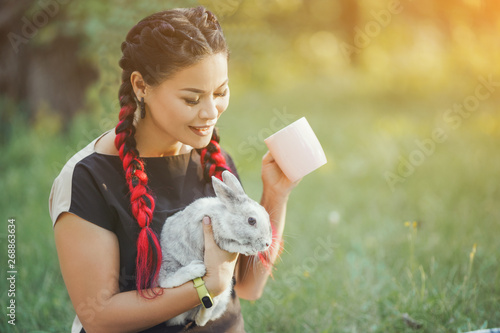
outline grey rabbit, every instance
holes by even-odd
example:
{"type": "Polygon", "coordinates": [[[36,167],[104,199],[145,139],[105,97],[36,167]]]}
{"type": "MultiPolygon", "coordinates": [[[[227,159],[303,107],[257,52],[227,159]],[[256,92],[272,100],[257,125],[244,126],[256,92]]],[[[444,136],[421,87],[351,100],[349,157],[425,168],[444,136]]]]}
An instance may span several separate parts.
{"type": "MultiPolygon", "coordinates": [[[[222,176],[223,181],[212,176],[212,183],[216,196],[197,199],[181,211],[166,219],[161,234],[161,244],[163,259],[158,280],[160,288],[171,288],[179,286],[195,278],[205,276],[206,268],[204,264],[204,237],[202,225],[203,216],[210,216],[215,242],[222,249],[232,253],[240,253],[246,255],[255,255],[268,249],[272,241],[272,232],[269,215],[262,206],[247,196],[237,178],[230,171],[223,171],[222,176]]],[[[204,326],[208,321],[219,318],[224,312],[230,299],[232,285],[221,294],[213,298],[214,305],[207,309],[200,305],[169,320],[166,325],[183,325],[189,320],[194,320],[198,326],[204,326]]]]}

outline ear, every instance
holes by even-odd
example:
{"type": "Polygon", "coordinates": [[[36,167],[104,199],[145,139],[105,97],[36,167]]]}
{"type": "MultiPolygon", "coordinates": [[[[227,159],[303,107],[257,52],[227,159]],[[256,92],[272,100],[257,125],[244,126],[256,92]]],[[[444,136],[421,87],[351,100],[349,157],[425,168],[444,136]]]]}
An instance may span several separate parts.
{"type": "Polygon", "coordinates": [[[231,206],[235,204],[240,201],[240,197],[239,196],[235,191],[220,180],[214,176],[212,176],[212,184],[217,197],[227,206],[231,206]]]}
{"type": "Polygon", "coordinates": [[[135,71],[131,74],[130,78],[131,84],[133,88],[135,94],[138,100],[139,100],[146,95],[146,91],[147,85],[144,80],[140,72],[136,71],[135,71]]]}
{"type": "Polygon", "coordinates": [[[236,195],[246,195],[237,177],[229,171],[227,170],[226,170],[222,172],[222,178],[225,184],[231,188],[234,191],[236,195]]]}

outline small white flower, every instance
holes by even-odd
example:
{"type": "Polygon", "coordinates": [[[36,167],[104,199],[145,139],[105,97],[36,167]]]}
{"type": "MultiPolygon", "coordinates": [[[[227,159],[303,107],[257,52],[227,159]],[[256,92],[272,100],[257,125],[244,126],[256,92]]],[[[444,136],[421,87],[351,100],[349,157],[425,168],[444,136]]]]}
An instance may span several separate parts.
{"type": "Polygon", "coordinates": [[[335,211],[331,211],[328,216],[328,218],[329,222],[333,225],[335,225],[339,224],[340,220],[340,216],[339,212],[335,211]]]}

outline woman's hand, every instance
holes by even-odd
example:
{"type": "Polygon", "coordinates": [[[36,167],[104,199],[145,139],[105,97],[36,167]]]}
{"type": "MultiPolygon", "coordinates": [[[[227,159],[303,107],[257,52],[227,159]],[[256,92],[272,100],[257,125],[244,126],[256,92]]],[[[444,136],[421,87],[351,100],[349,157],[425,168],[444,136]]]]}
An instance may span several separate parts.
{"type": "Polygon", "coordinates": [[[295,182],[291,182],[285,175],[280,168],[269,151],[263,156],[262,165],[262,171],[263,191],[265,196],[268,192],[272,196],[277,199],[282,199],[287,200],[290,193],[295,186],[299,183],[301,179],[295,182]]]}
{"type": "Polygon", "coordinates": [[[204,261],[207,272],[204,280],[208,290],[213,296],[217,296],[230,286],[234,273],[236,262],[238,257],[238,253],[231,253],[221,249],[215,242],[211,222],[209,217],[205,216],[203,219],[203,227],[205,244],[204,261]]]}

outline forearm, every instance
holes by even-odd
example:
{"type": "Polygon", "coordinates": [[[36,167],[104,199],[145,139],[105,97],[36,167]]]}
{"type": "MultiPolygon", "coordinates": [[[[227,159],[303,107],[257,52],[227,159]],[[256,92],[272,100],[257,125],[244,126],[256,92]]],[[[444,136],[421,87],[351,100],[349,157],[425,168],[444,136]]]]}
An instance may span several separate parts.
{"type": "Polygon", "coordinates": [[[272,264],[276,261],[280,251],[282,235],[284,230],[288,197],[276,195],[264,191],[261,201],[261,205],[269,212],[271,223],[273,227],[273,244],[269,251],[269,259],[271,267],[265,267],[257,256],[240,256],[238,265],[236,289],[240,297],[251,300],[258,299],[261,295],[272,269],[272,264]]]}
{"type": "Polygon", "coordinates": [[[108,298],[104,297],[105,292],[101,292],[96,298],[88,298],[84,304],[80,304],[76,306],[77,313],[87,332],[137,332],[159,324],[180,314],[187,311],[200,304],[198,296],[191,281],[177,288],[163,289],[163,292],[156,297],[150,299],[140,296],[137,291],[130,291],[115,294],[108,298]]]}

